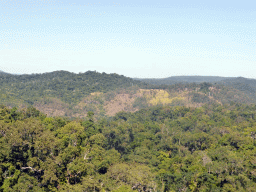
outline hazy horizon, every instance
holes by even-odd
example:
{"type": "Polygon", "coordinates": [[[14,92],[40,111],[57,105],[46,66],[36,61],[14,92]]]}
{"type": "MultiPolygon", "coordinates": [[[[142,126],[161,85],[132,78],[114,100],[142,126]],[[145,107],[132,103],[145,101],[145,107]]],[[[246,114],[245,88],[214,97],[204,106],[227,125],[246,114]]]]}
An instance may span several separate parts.
{"type": "Polygon", "coordinates": [[[173,76],[211,76],[255,78],[256,64],[256,35],[255,24],[256,13],[254,1],[221,1],[207,2],[200,0],[191,1],[185,0],[174,2],[165,0],[153,1],[138,1],[132,0],[127,2],[119,1],[89,1],[75,0],[71,1],[65,0],[61,1],[53,0],[18,0],[14,1],[0,0],[0,69],[7,73],[22,74],[42,73],[63,70],[77,73],[95,70],[99,72],[114,73],[134,78],[165,78],[173,76]]]}

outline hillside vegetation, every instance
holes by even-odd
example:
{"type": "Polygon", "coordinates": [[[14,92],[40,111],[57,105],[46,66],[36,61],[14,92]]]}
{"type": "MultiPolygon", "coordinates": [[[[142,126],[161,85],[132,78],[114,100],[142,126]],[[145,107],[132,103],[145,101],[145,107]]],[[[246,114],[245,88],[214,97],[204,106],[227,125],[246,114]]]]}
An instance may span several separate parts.
{"type": "Polygon", "coordinates": [[[237,102],[249,104],[254,102],[254,95],[240,87],[227,84],[195,83],[180,83],[172,85],[154,85],[139,81],[116,74],[109,74],[90,71],[83,73],[77,74],[64,71],[57,71],[51,73],[27,75],[0,75],[0,81],[1,85],[0,92],[0,103],[10,107],[27,108],[25,107],[32,106],[43,112],[49,116],[64,116],[74,118],[85,118],[88,111],[93,111],[96,119],[103,117],[113,116],[118,112],[123,111],[130,112],[134,112],[150,106],[185,106],[198,107],[204,104],[210,104],[214,103],[223,104],[233,102],[237,102]]]}
{"type": "Polygon", "coordinates": [[[136,78],[134,79],[139,80],[146,83],[154,85],[168,85],[181,84],[194,83],[199,84],[204,82],[213,84],[224,85],[227,87],[238,90],[246,95],[250,98],[251,102],[256,102],[256,94],[255,96],[256,90],[256,79],[251,79],[240,77],[234,78],[236,77],[228,77],[208,76],[176,76],[172,77],[159,79],[142,79],[136,78]]]}
{"type": "Polygon", "coordinates": [[[79,119],[72,121],[58,117],[48,117],[34,108],[29,108],[19,112],[15,108],[9,109],[1,105],[0,112],[0,191],[66,191],[91,192],[112,191],[116,192],[133,191],[161,192],[180,191],[194,192],[199,191],[245,191],[255,191],[256,185],[256,105],[227,104],[223,105],[213,104],[208,104],[198,108],[177,106],[153,107],[141,110],[134,113],[119,112],[111,119],[94,120],[93,113],[89,112],[86,119],[79,119]]]}
{"type": "Polygon", "coordinates": [[[4,101],[11,101],[13,104],[17,99],[25,101],[30,104],[32,104],[40,98],[43,97],[51,97],[58,98],[62,101],[68,103],[77,103],[82,98],[94,92],[105,92],[119,88],[124,87],[129,87],[133,85],[139,85],[144,83],[142,83],[120,75],[114,74],[99,73],[95,72],[89,71],[85,73],[76,74],[64,71],[57,71],[50,73],[27,75],[7,75],[0,76],[1,90],[1,99],[4,101]]]}
{"type": "Polygon", "coordinates": [[[256,79],[249,79],[241,77],[238,78],[225,80],[223,81],[218,82],[226,86],[232,87],[247,94],[255,103],[256,101],[256,97],[255,92],[256,94],[256,79]]]}

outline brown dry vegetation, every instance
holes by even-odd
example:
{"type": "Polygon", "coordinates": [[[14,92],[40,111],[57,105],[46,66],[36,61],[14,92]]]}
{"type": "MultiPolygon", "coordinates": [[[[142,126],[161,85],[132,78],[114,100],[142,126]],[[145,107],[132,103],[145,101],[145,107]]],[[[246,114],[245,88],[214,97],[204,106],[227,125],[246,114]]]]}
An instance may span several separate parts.
{"type": "Polygon", "coordinates": [[[68,105],[63,102],[59,99],[55,98],[47,98],[47,100],[42,100],[34,103],[34,107],[41,111],[49,116],[65,116],[65,115],[68,111],[68,105]]]}
{"type": "Polygon", "coordinates": [[[134,95],[127,94],[123,93],[124,94],[117,94],[113,100],[109,101],[106,102],[104,106],[105,111],[108,116],[114,116],[117,112],[124,111],[134,112],[138,110],[139,109],[133,108],[132,104],[137,96],[136,94],[134,95]]]}
{"type": "MultiPolygon", "coordinates": [[[[113,116],[117,113],[121,111],[132,112],[138,111],[142,106],[134,106],[136,99],[143,98],[145,99],[148,106],[161,105],[183,105],[187,107],[201,107],[204,103],[199,103],[193,102],[190,93],[194,90],[189,90],[187,89],[183,91],[173,92],[161,89],[139,89],[131,91],[123,90],[119,90],[115,92],[104,93],[98,92],[92,93],[88,96],[83,98],[79,103],[73,106],[66,104],[58,99],[54,98],[49,98],[35,103],[34,106],[35,107],[49,116],[66,116],[80,118],[85,118],[88,111],[93,111],[96,118],[102,116],[113,116]]],[[[220,102],[212,97],[207,95],[209,99],[221,104],[220,102]]],[[[205,95],[206,93],[196,92],[201,95],[205,95]]],[[[212,89],[211,89],[211,91],[217,91],[212,89]]]]}

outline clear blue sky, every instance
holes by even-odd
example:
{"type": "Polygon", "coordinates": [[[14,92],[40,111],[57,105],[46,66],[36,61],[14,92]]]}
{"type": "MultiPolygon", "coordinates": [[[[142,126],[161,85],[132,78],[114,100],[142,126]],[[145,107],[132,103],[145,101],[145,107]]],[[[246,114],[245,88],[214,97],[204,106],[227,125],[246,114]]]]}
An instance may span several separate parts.
{"type": "Polygon", "coordinates": [[[218,0],[212,1],[200,0],[182,0],[178,1],[164,0],[136,0],[122,1],[118,0],[108,1],[62,0],[58,1],[52,0],[0,0],[0,70],[13,73],[40,73],[58,70],[65,70],[78,73],[90,70],[109,73],[116,73],[131,77],[148,77],[161,78],[171,76],[184,75],[240,76],[252,78],[256,78],[256,1],[240,0],[218,0]]]}

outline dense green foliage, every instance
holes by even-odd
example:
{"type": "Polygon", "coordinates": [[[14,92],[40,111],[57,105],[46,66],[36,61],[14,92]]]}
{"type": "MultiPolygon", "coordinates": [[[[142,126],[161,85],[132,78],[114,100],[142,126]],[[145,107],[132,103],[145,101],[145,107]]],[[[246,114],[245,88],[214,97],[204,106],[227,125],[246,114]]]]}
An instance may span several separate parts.
{"type": "Polygon", "coordinates": [[[104,92],[112,91],[118,88],[125,88],[138,85],[143,85],[144,83],[125,77],[121,75],[113,74],[100,73],[91,71],[86,72],[77,74],[64,71],[57,71],[49,73],[28,75],[0,75],[1,92],[0,97],[0,102],[12,106],[15,104],[27,103],[33,105],[34,102],[41,99],[41,98],[48,97],[58,98],[64,102],[69,104],[73,104],[78,102],[84,97],[94,92],[104,92]]]}
{"type": "Polygon", "coordinates": [[[209,104],[199,108],[173,107],[155,107],[144,109],[134,113],[119,112],[110,120],[105,119],[95,122],[92,111],[88,113],[86,120],[78,120],[72,121],[57,117],[48,117],[32,107],[18,112],[16,108],[9,109],[1,105],[0,113],[0,191],[113,191],[117,192],[134,191],[255,191],[256,185],[256,105],[233,104],[225,105],[209,104]]]}
{"type": "Polygon", "coordinates": [[[256,95],[255,97],[256,89],[256,80],[254,79],[249,79],[241,77],[238,78],[225,80],[223,81],[218,82],[226,86],[232,87],[236,89],[245,93],[251,97],[255,103],[256,101],[256,95]]]}

